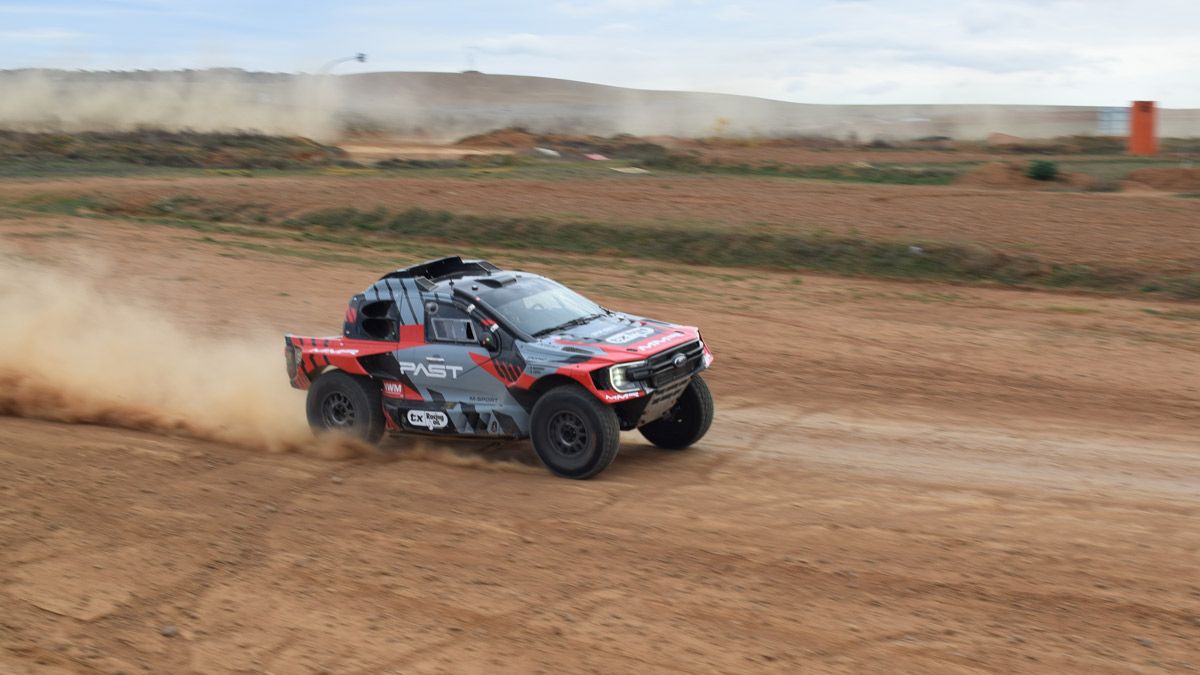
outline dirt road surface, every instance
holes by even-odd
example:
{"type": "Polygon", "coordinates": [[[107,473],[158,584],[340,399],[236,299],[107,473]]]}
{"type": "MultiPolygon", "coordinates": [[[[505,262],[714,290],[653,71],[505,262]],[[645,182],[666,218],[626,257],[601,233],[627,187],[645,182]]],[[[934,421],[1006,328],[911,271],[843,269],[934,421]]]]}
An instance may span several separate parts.
{"type": "MultiPolygon", "coordinates": [[[[499,449],[391,441],[381,450],[342,460],[267,452],[174,434],[0,416],[0,671],[7,673],[751,672],[1056,673],[1196,672],[1200,663],[1200,343],[1185,304],[569,259],[526,266],[551,273],[618,308],[700,325],[718,357],[710,376],[719,406],[713,430],[696,449],[661,452],[629,433],[611,470],[589,483],[552,479],[519,444],[499,449]]],[[[3,245],[51,269],[89,276],[114,298],[137,297],[187,329],[210,336],[335,330],[346,296],[370,283],[385,267],[251,251],[237,237],[121,222],[38,216],[3,222],[3,245]],[[80,253],[104,266],[79,265],[80,253]]]]}

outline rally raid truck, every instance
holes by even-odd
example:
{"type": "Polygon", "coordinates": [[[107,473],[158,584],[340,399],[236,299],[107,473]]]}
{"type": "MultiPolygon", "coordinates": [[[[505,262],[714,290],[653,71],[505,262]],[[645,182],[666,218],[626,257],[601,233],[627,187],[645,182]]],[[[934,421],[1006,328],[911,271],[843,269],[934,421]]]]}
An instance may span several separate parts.
{"type": "Polygon", "coordinates": [[[700,374],[713,360],[697,329],[610,311],[558,283],[536,274],[503,270],[483,260],[466,260],[454,255],[391,272],[349,301],[341,336],[320,338],[286,335],[285,357],[292,386],[307,390],[307,421],[316,432],[340,431],[374,443],[387,431],[478,437],[529,438],[539,458],[556,476],[587,479],[606,469],[618,453],[619,431],[636,429],[653,444],[666,449],[685,449],[700,439],[710,427],[714,410],[710,392],[700,374]]]}

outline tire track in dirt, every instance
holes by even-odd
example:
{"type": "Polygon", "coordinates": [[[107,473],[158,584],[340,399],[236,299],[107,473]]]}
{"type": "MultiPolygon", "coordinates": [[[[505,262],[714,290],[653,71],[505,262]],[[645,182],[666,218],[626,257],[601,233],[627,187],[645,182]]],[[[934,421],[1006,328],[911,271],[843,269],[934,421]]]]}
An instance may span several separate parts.
{"type": "MultiPolygon", "coordinates": [[[[1062,299],[978,288],[956,306],[905,304],[897,289],[923,294],[929,287],[806,277],[802,286],[766,277],[745,282],[712,277],[704,300],[614,300],[652,316],[699,318],[718,355],[711,381],[721,407],[711,435],[689,453],[660,453],[630,435],[610,472],[586,484],[552,480],[538,468],[490,470],[486,465],[367,454],[336,464],[297,454],[266,455],[217,442],[0,416],[0,605],[0,670],[47,664],[77,671],[292,670],[532,670],[836,672],[967,670],[1067,672],[1183,672],[1196,664],[1195,519],[1200,516],[1195,402],[1186,350],[1159,342],[1120,339],[1130,326],[1179,339],[1190,327],[1144,315],[1141,303],[1071,296],[1071,304],[1091,312],[1079,318],[1045,312],[1062,299]],[[58,609],[106,589],[132,593],[110,616],[87,621],[49,613],[28,600],[58,609]],[[1085,323],[1107,332],[1082,336],[1056,330],[1085,323]],[[749,297],[762,304],[744,316],[725,315],[749,297]],[[157,634],[168,619],[181,629],[174,639],[157,634]],[[1012,369],[1055,375],[1038,381],[1012,369]]],[[[104,282],[115,287],[161,284],[167,305],[203,294],[218,308],[260,318],[269,326],[322,326],[343,306],[346,286],[371,273],[337,264],[300,269],[292,259],[227,258],[198,246],[174,273],[203,283],[144,277],[176,259],[175,242],[154,229],[105,222],[95,255],[111,255],[120,274],[104,282]],[[313,287],[302,301],[275,293],[313,287]]],[[[188,306],[193,322],[212,334],[233,330],[220,315],[188,306]]],[[[25,250],[46,252],[45,241],[30,239],[25,250]]],[[[511,454],[501,447],[481,450],[479,457],[511,454]]]]}

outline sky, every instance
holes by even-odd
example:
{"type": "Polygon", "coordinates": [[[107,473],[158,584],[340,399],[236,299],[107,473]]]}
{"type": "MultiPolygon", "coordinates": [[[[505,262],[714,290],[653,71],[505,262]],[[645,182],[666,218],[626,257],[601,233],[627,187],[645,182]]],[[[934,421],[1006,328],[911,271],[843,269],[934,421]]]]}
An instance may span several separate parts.
{"type": "Polygon", "coordinates": [[[315,72],[334,58],[364,51],[368,62],[339,64],[333,72],[481,70],[485,72],[553,77],[639,88],[708,91],[814,103],[1003,103],[1073,105],[1123,105],[1134,99],[1158,100],[1164,107],[1200,107],[1200,0],[570,0],[484,2],[479,0],[128,0],[124,1],[0,0],[0,69],[34,67],[101,70],[237,67],[249,70],[315,72]]]}

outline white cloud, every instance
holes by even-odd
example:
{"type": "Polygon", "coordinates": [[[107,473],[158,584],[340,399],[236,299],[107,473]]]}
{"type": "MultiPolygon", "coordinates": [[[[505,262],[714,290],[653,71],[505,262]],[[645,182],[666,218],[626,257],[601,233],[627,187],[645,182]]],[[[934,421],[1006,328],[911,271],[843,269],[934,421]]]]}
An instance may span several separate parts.
{"type": "Polygon", "coordinates": [[[158,13],[167,9],[121,3],[119,4],[97,5],[63,5],[41,4],[0,4],[0,14],[19,15],[38,15],[94,17],[158,13]]]}
{"type": "Polygon", "coordinates": [[[640,26],[634,24],[622,22],[615,22],[602,25],[595,29],[595,33],[603,35],[625,35],[635,33],[641,30],[640,26]]]}
{"type": "Polygon", "coordinates": [[[0,0],[0,67],[46,64],[97,67],[201,66],[219,64],[271,70],[310,68],[341,53],[368,52],[370,70],[462,70],[465,49],[477,56],[477,67],[485,72],[540,75],[643,88],[706,90],[821,103],[987,102],[1108,105],[1146,96],[1175,107],[1200,106],[1200,87],[1194,65],[1200,62],[1200,4],[1193,0],[1141,0],[1135,5],[1115,0],[962,0],[940,3],[923,0],[550,0],[511,0],[500,13],[487,0],[316,0],[306,3],[265,0],[237,5],[231,0],[143,0],[43,3],[27,0],[0,0]],[[130,12],[130,18],[102,21],[102,14],[130,12]],[[83,33],[87,49],[70,43],[83,33]]]}
{"type": "Polygon", "coordinates": [[[481,52],[494,55],[541,55],[550,56],[560,53],[564,45],[563,38],[548,37],[527,33],[486,38],[472,45],[481,52]]]}
{"type": "Polygon", "coordinates": [[[594,16],[603,14],[616,13],[648,12],[666,9],[673,4],[673,0],[569,0],[555,3],[554,7],[557,11],[574,16],[594,16]]]}
{"type": "Polygon", "coordinates": [[[714,12],[714,16],[719,20],[732,22],[745,21],[755,17],[755,13],[750,10],[741,4],[735,3],[721,6],[714,12]]]}
{"type": "Polygon", "coordinates": [[[6,30],[0,31],[0,40],[27,43],[55,43],[82,37],[82,33],[73,31],[50,28],[43,29],[28,29],[6,30]]]}

